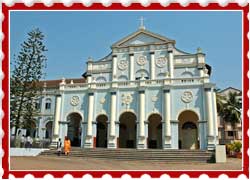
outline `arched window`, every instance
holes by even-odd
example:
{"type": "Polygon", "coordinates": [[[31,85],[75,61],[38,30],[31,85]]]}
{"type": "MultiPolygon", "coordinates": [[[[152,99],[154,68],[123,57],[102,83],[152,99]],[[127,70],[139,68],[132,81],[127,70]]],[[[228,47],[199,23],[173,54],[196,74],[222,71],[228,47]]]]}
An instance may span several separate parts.
{"type": "Polygon", "coordinates": [[[122,75],[118,77],[118,80],[121,81],[127,81],[128,79],[128,77],[124,75],[122,75]]]}
{"type": "Polygon", "coordinates": [[[145,79],[149,79],[149,75],[148,71],[144,69],[141,69],[137,71],[136,74],[136,80],[139,80],[144,78],[145,79]]]}
{"type": "Polygon", "coordinates": [[[100,76],[96,78],[96,82],[101,82],[99,83],[103,82],[107,82],[106,78],[102,76],[100,76]]]}
{"type": "Polygon", "coordinates": [[[46,110],[50,110],[51,108],[51,99],[47,98],[45,102],[45,108],[46,110]]]}

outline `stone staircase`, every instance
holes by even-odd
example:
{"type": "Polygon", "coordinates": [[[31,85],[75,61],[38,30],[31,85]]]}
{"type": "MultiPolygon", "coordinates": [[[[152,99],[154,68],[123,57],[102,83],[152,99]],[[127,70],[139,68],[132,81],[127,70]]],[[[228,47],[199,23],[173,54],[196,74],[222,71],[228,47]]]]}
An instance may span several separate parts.
{"type": "MultiPolygon", "coordinates": [[[[70,157],[77,157],[103,159],[126,160],[144,160],[151,161],[174,162],[212,162],[213,152],[211,152],[200,150],[174,150],[152,149],[127,149],[123,148],[115,149],[97,148],[93,149],[85,149],[77,148],[73,147],[70,153],[70,157]]],[[[51,149],[41,153],[40,156],[57,156],[57,152],[56,149],[51,149]]]]}

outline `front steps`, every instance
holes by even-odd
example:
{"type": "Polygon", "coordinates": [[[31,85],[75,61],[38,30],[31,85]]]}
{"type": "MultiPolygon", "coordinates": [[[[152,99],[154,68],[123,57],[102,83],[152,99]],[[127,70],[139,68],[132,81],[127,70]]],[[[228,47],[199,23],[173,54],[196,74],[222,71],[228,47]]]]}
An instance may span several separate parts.
{"type": "MultiPolygon", "coordinates": [[[[214,153],[201,150],[174,150],[152,149],[124,149],[126,148],[112,149],[100,148],[90,149],[72,148],[72,150],[70,153],[70,157],[78,157],[102,159],[126,160],[144,160],[151,161],[174,162],[210,162],[213,155],[213,154],[214,153]]],[[[45,151],[40,154],[42,156],[57,156],[57,151],[54,149],[50,149],[52,150],[45,151]]]]}

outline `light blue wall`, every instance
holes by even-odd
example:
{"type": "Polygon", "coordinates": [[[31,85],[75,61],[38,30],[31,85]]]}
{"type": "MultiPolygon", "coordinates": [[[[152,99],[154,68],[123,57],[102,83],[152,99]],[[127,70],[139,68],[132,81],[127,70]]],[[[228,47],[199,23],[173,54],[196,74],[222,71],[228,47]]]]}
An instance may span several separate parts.
{"type": "Polygon", "coordinates": [[[123,60],[127,61],[128,64],[127,69],[123,70],[120,70],[117,66],[117,79],[120,80],[125,81],[124,77],[128,78],[126,79],[129,80],[129,62],[130,58],[128,53],[125,53],[121,54],[121,53],[117,55],[117,64],[119,64],[119,61],[123,60]]]}
{"type": "Polygon", "coordinates": [[[111,81],[111,77],[112,73],[102,73],[100,74],[92,74],[92,78],[95,79],[96,82],[103,82],[103,78],[104,79],[108,82],[109,81],[111,81]]]}
{"type": "MultiPolygon", "coordinates": [[[[167,64],[163,67],[161,68],[156,65],[155,66],[155,73],[156,73],[155,75],[156,79],[162,79],[166,77],[161,77],[166,75],[163,73],[169,72],[169,60],[168,58],[167,64]]],[[[163,57],[168,57],[168,54],[167,50],[158,50],[156,51],[155,52],[155,62],[157,62],[158,58],[163,57]]]]}
{"type": "Polygon", "coordinates": [[[143,52],[145,51],[140,51],[142,52],[136,52],[134,53],[135,67],[134,65],[135,69],[135,78],[137,77],[141,77],[141,75],[139,71],[143,69],[147,71],[148,76],[150,79],[150,56],[149,51],[143,52]],[[140,56],[145,56],[147,60],[147,63],[145,65],[141,66],[137,63],[137,61],[140,56]]]}
{"type": "Polygon", "coordinates": [[[181,67],[183,68],[175,68],[174,73],[174,77],[179,78],[188,78],[196,76],[197,77],[199,76],[199,72],[197,68],[191,67],[185,68],[181,67]]]}

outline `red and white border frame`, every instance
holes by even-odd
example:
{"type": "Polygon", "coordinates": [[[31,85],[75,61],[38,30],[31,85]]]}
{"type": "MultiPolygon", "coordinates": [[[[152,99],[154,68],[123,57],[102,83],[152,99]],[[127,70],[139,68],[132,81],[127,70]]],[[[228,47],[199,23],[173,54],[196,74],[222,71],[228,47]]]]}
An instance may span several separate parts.
{"type": "Polygon", "coordinates": [[[110,6],[106,7],[100,3],[93,3],[90,7],[85,6],[81,3],[76,3],[69,7],[67,7],[61,3],[56,3],[49,7],[46,6],[42,3],[35,3],[33,6],[29,7],[22,3],[17,3],[10,7],[4,4],[2,8],[4,18],[2,22],[2,29],[4,37],[2,43],[2,49],[4,56],[2,63],[2,69],[4,76],[2,83],[2,87],[4,95],[2,101],[2,106],[4,114],[2,121],[2,126],[4,133],[2,140],[2,146],[4,153],[2,158],[3,176],[4,179],[8,179],[9,175],[13,175],[17,178],[21,178],[28,174],[32,174],[35,178],[43,178],[45,175],[50,174],[57,178],[62,178],[64,175],[69,174],[76,178],[80,178],[87,174],[91,174],[94,178],[100,178],[105,174],[109,174],[114,178],[118,178],[125,174],[127,174],[135,178],[140,178],[142,175],[147,174],[154,178],[159,178],[165,174],[173,178],[177,178],[184,174],[186,174],[193,178],[197,178],[201,175],[205,174],[212,178],[216,178],[225,173],[229,177],[235,178],[242,174],[249,178],[249,155],[248,157],[249,138],[247,133],[249,126],[249,119],[247,114],[249,107],[249,100],[247,94],[249,87],[249,80],[247,74],[249,70],[249,63],[247,54],[249,50],[249,40],[247,36],[249,29],[249,21],[247,17],[249,10],[249,3],[244,7],[239,6],[237,3],[230,3],[226,6],[222,7],[217,3],[210,3],[207,7],[203,7],[197,3],[191,3],[187,6],[183,7],[178,3],[172,3],[165,7],[162,6],[158,3],[153,3],[146,7],[143,6],[139,3],[133,3],[126,7],[119,3],[112,3],[110,6]],[[166,170],[158,171],[139,171],[141,170],[133,171],[129,170],[115,171],[107,170],[109,171],[70,171],[29,171],[16,171],[10,169],[9,146],[9,88],[9,69],[10,71],[9,46],[10,41],[9,32],[9,11],[22,10],[26,11],[35,10],[42,10],[46,11],[55,10],[100,10],[104,11],[107,10],[136,10],[134,11],[147,10],[178,10],[182,11],[189,10],[212,10],[221,11],[236,10],[242,12],[242,26],[243,31],[242,35],[243,43],[242,67],[243,97],[243,119],[244,123],[243,130],[243,166],[242,170],[232,171],[208,171],[204,170],[184,171],[170,171],[166,170]]]}

